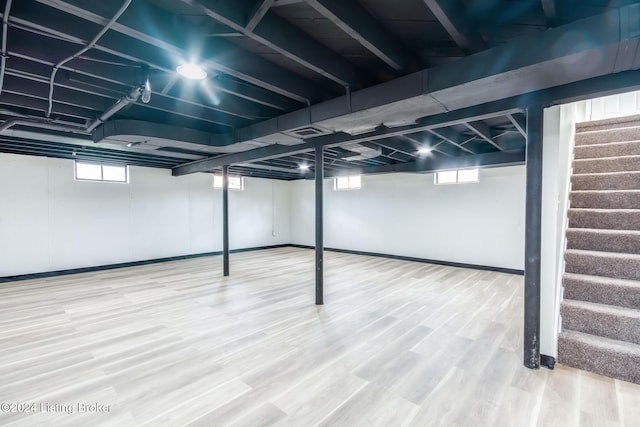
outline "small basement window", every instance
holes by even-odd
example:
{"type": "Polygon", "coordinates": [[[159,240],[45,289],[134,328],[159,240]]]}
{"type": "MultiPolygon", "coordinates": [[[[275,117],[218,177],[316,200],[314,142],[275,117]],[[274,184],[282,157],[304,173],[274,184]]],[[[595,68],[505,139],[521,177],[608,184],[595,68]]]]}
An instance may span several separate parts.
{"type": "Polygon", "coordinates": [[[348,176],[336,177],[334,181],[334,190],[346,190],[361,189],[361,175],[354,175],[352,176],[348,176]]]}
{"type": "Polygon", "coordinates": [[[467,183],[479,182],[479,169],[466,169],[447,171],[436,172],[434,179],[436,184],[444,184],[467,183]]]}
{"type": "MultiPolygon", "coordinates": [[[[229,184],[229,190],[244,190],[244,180],[242,176],[228,176],[229,184]]],[[[223,175],[214,175],[213,186],[216,189],[223,189],[223,175]]]]}
{"type": "Polygon", "coordinates": [[[113,182],[128,183],[128,167],[121,165],[111,165],[99,163],[92,163],[76,161],[75,164],[75,180],[81,180],[96,181],[113,182]]]}

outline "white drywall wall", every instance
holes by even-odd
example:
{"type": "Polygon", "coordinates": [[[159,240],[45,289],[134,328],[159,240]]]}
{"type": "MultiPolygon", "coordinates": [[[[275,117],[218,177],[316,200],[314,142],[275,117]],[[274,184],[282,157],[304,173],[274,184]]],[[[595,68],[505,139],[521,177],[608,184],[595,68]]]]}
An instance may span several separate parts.
{"type": "MultiPolygon", "coordinates": [[[[335,248],[516,269],[524,269],[525,166],[481,169],[479,183],[450,185],[435,185],[433,174],[392,174],[363,176],[362,190],[333,191],[333,180],[325,179],[325,246],[335,248]]],[[[314,189],[312,181],[293,181],[291,185],[291,244],[314,245],[314,189]]]]}
{"type": "MultiPolygon", "coordinates": [[[[130,184],[74,181],[73,161],[6,154],[0,154],[0,277],[5,276],[102,265],[222,250],[221,191],[212,189],[212,175],[198,174],[175,178],[169,170],[138,167],[130,167],[130,184]]],[[[289,191],[287,182],[261,179],[245,178],[245,191],[230,191],[230,249],[283,244],[289,243],[289,191]]]]}

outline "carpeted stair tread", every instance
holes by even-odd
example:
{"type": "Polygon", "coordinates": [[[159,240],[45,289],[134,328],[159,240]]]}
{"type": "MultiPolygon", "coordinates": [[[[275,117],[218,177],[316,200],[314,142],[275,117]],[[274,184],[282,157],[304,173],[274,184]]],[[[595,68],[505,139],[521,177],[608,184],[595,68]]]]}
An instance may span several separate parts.
{"type": "Polygon", "coordinates": [[[575,145],[579,146],[597,144],[613,143],[633,141],[640,141],[640,127],[628,127],[626,128],[614,129],[577,133],[575,136],[575,145]]]}
{"type": "Polygon", "coordinates": [[[570,192],[570,206],[573,208],[612,209],[633,209],[640,208],[640,190],[578,190],[570,192]]]}
{"type": "Polygon", "coordinates": [[[640,141],[633,141],[631,142],[610,143],[579,146],[575,147],[574,154],[574,159],[590,159],[612,157],[631,156],[640,155],[640,141]]]}
{"type": "Polygon", "coordinates": [[[561,312],[563,328],[569,330],[586,333],[603,337],[640,344],[640,311],[635,309],[619,307],[597,303],[564,299],[561,305],[561,312]]]}
{"type": "Polygon", "coordinates": [[[631,171],[640,171],[640,156],[625,156],[623,157],[609,157],[593,159],[587,159],[575,160],[573,163],[573,174],[603,173],[631,171]]]}
{"type": "Polygon", "coordinates": [[[566,233],[568,249],[575,249],[597,251],[626,253],[633,254],[640,254],[640,231],[634,230],[620,230],[602,229],[580,228],[569,228],[566,233]]]}
{"type": "Polygon", "coordinates": [[[605,119],[582,122],[576,124],[576,133],[590,132],[629,127],[636,127],[640,126],[640,115],[629,115],[627,116],[617,117],[605,119]]]}
{"type": "Polygon", "coordinates": [[[636,280],[640,280],[640,255],[634,254],[626,254],[618,253],[569,249],[565,251],[565,271],[569,273],[573,273],[622,279],[636,280]]]}
{"type": "Polygon", "coordinates": [[[573,174],[571,178],[572,190],[617,190],[640,189],[640,172],[616,172],[612,173],[577,174],[573,174]]]}
{"type": "Polygon", "coordinates": [[[640,345],[573,331],[566,330],[559,335],[558,346],[558,362],[565,365],[630,382],[640,383],[640,345]]]}
{"type": "Polygon", "coordinates": [[[564,298],[572,300],[586,301],[636,309],[640,311],[640,281],[620,279],[571,273],[565,273],[563,276],[564,298]]]}
{"type": "Polygon", "coordinates": [[[569,208],[568,213],[569,220],[567,225],[571,228],[589,228],[627,230],[640,230],[640,209],[599,209],[577,208],[569,208]]]}

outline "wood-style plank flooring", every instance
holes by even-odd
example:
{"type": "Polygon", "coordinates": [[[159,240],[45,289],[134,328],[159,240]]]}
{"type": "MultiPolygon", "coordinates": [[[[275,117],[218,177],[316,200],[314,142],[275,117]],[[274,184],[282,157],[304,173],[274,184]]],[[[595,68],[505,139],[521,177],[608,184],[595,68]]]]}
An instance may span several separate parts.
{"type": "Polygon", "coordinates": [[[326,252],[325,306],[314,306],[313,250],[287,248],[231,255],[232,277],[222,278],[220,256],[0,285],[0,403],[36,403],[35,413],[0,412],[0,425],[39,426],[77,425],[150,426],[454,426],[638,426],[640,422],[640,386],[560,366],[553,370],[527,370],[521,364],[523,287],[521,276],[326,252]],[[79,403],[109,405],[105,413],[79,412],[79,403]]]}

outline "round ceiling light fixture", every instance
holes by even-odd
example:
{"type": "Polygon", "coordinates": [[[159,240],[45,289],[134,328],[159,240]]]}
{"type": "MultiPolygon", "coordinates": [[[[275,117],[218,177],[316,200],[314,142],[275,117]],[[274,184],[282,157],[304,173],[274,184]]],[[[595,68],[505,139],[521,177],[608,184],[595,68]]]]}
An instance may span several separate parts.
{"type": "Polygon", "coordinates": [[[309,165],[307,164],[300,164],[299,167],[300,170],[304,172],[309,171],[309,165]]]}
{"type": "Polygon", "coordinates": [[[206,78],[207,74],[205,70],[197,64],[189,63],[185,63],[177,66],[176,71],[182,76],[194,80],[202,80],[206,78]]]}
{"type": "Polygon", "coordinates": [[[426,155],[431,153],[432,149],[427,147],[422,147],[418,149],[418,153],[422,155],[426,155]]]}

